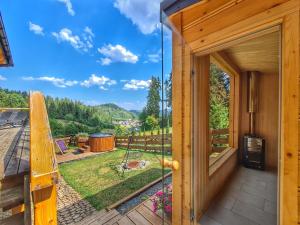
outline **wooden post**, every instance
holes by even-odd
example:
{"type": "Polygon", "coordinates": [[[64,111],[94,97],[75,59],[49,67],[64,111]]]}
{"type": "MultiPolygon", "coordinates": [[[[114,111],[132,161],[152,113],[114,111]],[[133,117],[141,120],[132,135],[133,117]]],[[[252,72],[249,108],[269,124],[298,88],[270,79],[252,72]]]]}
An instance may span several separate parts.
{"type": "Polygon", "coordinates": [[[280,225],[297,225],[299,220],[298,217],[298,206],[300,198],[298,191],[298,184],[300,187],[299,174],[299,127],[299,59],[299,31],[300,33],[299,24],[299,11],[298,11],[288,15],[284,18],[282,35],[282,85],[281,114],[281,142],[280,147],[281,151],[280,158],[280,210],[280,225]]]}
{"type": "Polygon", "coordinates": [[[34,224],[37,225],[56,225],[57,223],[57,211],[56,204],[57,204],[56,200],[57,196],[56,191],[56,185],[52,185],[52,186],[45,188],[39,190],[33,191],[34,211],[34,224]]]}
{"type": "Polygon", "coordinates": [[[34,225],[57,225],[57,205],[56,201],[57,195],[56,184],[58,180],[58,168],[55,154],[55,150],[50,128],[46,107],[43,95],[38,92],[32,92],[30,95],[30,130],[31,128],[30,137],[30,188],[33,194],[34,214],[34,225]]]}
{"type": "MultiPolygon", "coordinates": [[[[172,131],[173,135],[172,142],[172,159],[179,162],[179,169],[173,172],[173,176],[172,180],[173,184],[173,195],[172,204],[173,208],[172,217],[172,225],[182,225],[182,218],[183,198],[182,194],[183,186],[182,174],[183,176],[182,162],[183,164],[182,153],[183,141],[182,139],[183,135],[182,131],[183,125],[182,118],[183,114],[182,91],[183,82],[182,77],[182,65],[183,45],[181,37],[179,37],[177,33],[173,32],[172,42],[173,46],[172,59],[173,59],[172,66],[172,99],[173,97],[172,104],[173,113],[172,116],[173,126],[172,131]]],[[[182,14],[181,13],[174,15],[172,21],[177,30],[181,33],[182,14]]]]}

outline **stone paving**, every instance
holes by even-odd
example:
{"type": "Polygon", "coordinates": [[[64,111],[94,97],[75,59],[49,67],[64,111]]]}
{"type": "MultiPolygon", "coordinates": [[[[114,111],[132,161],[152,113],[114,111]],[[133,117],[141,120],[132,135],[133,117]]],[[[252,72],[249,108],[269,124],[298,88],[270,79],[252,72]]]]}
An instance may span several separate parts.
{"type": "Polygon", "coordinates": [[[97,211],[91,205],[88,201],[84,200],[77,192],[68,185],[67,185],[65,181],[61,178],[58,185],[58,221],[60,225],[66,225],[75,224],[80,221],[89,216],[94,212],[97,211]]]}

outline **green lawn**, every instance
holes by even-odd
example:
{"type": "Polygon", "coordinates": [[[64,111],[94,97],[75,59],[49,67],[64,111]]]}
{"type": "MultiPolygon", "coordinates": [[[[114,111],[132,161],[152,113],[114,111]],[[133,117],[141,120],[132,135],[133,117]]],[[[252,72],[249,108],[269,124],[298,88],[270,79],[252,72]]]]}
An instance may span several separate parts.
{"type": "MultiPolygon", "coordinates": [[[[72,187],[84,198],[88,201],[98,210],[100,210],[118,201],[141,188],[147,184],[161,177],[162,173],[160,163],[158,159],[162,156],[154,153],[145,153],[138,159],[150,161],[150,165],[144,169],[140,170],[133,170],[125,173],[123,178],[116,169],[116,165],[120,164],[125,154],[125,150],[116,150],[112,152],[81,160],[59,165],[60,173],[68,184],[72,187]]],[[[165,171],[169,173],[169,170],[165,171]]]]}

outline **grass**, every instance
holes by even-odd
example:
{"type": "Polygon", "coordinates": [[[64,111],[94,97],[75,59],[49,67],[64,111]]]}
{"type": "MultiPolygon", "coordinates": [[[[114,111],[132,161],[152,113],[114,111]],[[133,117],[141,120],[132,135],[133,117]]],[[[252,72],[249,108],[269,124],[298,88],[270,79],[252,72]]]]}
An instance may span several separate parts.
{"type": "MultiPolygon", "coordinates": [[[[154,153],[144,153],[140,159],[150,161],[150,165],[141,170],[133,170],[125,173],[123,177],[116,169],[116,165],[120,164],[125,154],[125,150],[119,149],[118,150],[78,161],[62,164],[59,167],[61,175],[64,177],[65,181],[85,199],[91,203],[97,210],[103,209],[134,192],[162,176],[162,173],[159,159],[162,155],[154,153]]],[[[166,172],[171,171],[166,169],[166,172]]]]}

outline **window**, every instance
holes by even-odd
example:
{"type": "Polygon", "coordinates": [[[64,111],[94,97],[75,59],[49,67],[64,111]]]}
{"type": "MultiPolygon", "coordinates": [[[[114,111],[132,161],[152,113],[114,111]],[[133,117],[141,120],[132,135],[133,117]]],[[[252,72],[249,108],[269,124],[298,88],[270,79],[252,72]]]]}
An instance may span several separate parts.
{"type": "Polygon", "coordinates": [[[213,63],[210,64],[209,85],[209,122],[210,140],[211,142],[209,152],[209,157],[212,159],[219,157],[229,146],[229,131],[230,109],[230,79],[229,75],[213,63]]]}

